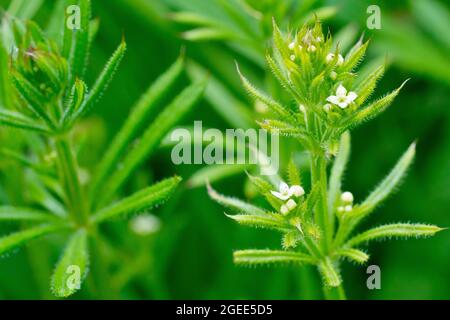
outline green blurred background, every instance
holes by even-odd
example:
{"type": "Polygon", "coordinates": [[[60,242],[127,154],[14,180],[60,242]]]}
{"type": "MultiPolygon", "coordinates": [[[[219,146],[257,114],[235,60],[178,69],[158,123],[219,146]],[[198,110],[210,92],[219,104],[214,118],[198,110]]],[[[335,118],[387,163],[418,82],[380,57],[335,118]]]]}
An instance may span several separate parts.
{"type": "MultiPolygon", "coordinates": [[[[291,0],[281,1],[261,0],[260,4],[267,4],[266,18],[275,15],[284,28],[306,21],[317,8],[323,15],[324,27],[346,39],[357,40],[361,33],[372,40],[366,63],[374,59],[387,59],[390,67],[376,90],[379,96],[398,86],[407,78],[411,78],[391,108],[380,117],[352,133],[352,153],[344,188],[353,191],[356,200],[362,199],[389,170],[411,142],[418,139],[417,159],[399,191],[371,216],[365,226],[398,221],[426,222],[445,227],[450,226],[450,18],[448,2],[435,0],[385,1],[350,0],[336,1],[291,0]],[[381,30],[366,29],[367,7],[375,2],[381,9],[381,30]],[[302,11],[298,14],[287,9],[291,3],[298,4],[302,11]]],[[[201,104],[185,123],[188,127],[195,120],[203,120],[204,126],[222,129],[243,126],[255,126],[254,120],[260,116],[241,88],[234,64],[236,59],[250,78],[276,95],[270,76],[261,62],[270,32],[259,25],[250,9],[230,11],[230,7],[239,9],[243,0],[93,0],[93,15],[100,20],[100,29],[93,47],[88,79],[90,84],[124,34],[128,44],[127,54],[116,77],[95,112],[80,128],[80,134],[89,137],[81,163],[87,167],[93,166],[139,96],[157,76],[167,69],[184,48],[188,64],[185,82],[205,71],[210,74],[210,89],[201,104]],[[196,27],[175,17],[173,12],[194,13],[219,22],[228,33],[197,37],[185,32],[196,27]],[[255,45],[245,39],[253,29],[263,40],[255,45]],[[247,21],[250,29],[243,29],[239,19],[247,21]]],[[[126,220],[112,223],[104,230],[111,240],[112,251],[120,253],[109,270],[105,270],[105,277],[113,277],[121,264],[135,262],[136,250],[143,250],[149,260],[133,269],[118,297],[126,299],[146,298],[211,299],[313,299],[322,297],[319,277],[313,269],[289,267],[252,269],[235,267],[232,262],[232,250],[244,248],[279,248],[280,237],[272,232],[242,228],[225,217],[222,208],[208,198],[204,187],[193,188],[185,183],[169,202],[153,212],[162,220],[162,229],[150,239],[141,239],[130,234],[126,220]]],[[[428,239],[374,243],[370,248],[371,258],[369,263],[379,265],[382,272],[382,289],[370,291],[366,287],[366,267],[343,264],[344,286],[350,299],[450,299],[450,232],[446,231],[428,239]]],[[[0,260],[0,299],[26,299],[51,298],[48,289],[49,277],[61,246],[60,238],[35,241],[18,252],[0,260]]],[[[174,166],[170,159],[170,148],[162,147],[133,179],[129,189],[177,173],[186,181],[203,166],[174,166]]],[[[239,173],[214,182],[215,188],[226,194],[245,197],[245,174],[239,173]]],[[[5,170],[14,170],[12,163],[0,161],[0,203],[9,203],[12,186],[6,184],[5,170]]],[[[55,0],[44,0],[34,19],[44,26],[55,4],[55,0]]],[[[99,298],[108,297],[89,289],[89,285],[74,298],[99,298]]],[[[15,225],[1,225],[0,235],[15,229],[15,225]]],[[[283,139],[287,156],[292,148],[292,142],[283,139]]],[[[1,7],[6,9],[10,1],[0,0],[1,7]]],[[[18,186],[15,192],[27,193],[18,186]]],[[[29,0],[30,4],[41,0],[29,0]]]]}

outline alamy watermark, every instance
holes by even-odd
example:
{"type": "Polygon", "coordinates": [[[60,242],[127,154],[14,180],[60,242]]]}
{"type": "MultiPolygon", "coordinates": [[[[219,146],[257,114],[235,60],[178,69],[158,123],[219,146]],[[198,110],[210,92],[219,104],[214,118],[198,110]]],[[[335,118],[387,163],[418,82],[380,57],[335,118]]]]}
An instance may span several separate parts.
{"type": "Polygon", "coordinates": [[[180,128],[173,130],[170,136],[170,140],[176,143],[172,150],[171,155],[172,162],[176,165],[185,164],[251,164],[260,166],[260,175],[274,175],[278,173],[279,165],[279,136],[275,134],[269,134],[265,129],[226,129],[225,133],[217,129],[212,128],[204,129],[201,121],[195,121],[193,131],[184,128],[180,128]]]}

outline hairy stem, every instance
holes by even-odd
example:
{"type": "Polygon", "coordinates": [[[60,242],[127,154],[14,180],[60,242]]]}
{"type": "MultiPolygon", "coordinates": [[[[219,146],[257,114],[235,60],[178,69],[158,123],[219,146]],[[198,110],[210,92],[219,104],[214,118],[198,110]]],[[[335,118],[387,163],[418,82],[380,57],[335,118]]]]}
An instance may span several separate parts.
{"type": "Polygon", "coordinates": [[[88,215],[85,198],[78,175],[78,167],[77,162],[73,154],[71,145],[67,136],[64,136],[56,138],[55,145],[58,158],[59,175],[63,186],[64,186],[66,199],[71,214],[76,222],[81,225],[85,225],[87,221],[88,215]]]}
{"type": "Polygon", "coordinates": [[[342,283],[340,286],[336,287],[332,287],[330,288],[324,287],[324,294],[326,299],[329,300],[346,300],[346,297],[344,289],[342,283]]]}

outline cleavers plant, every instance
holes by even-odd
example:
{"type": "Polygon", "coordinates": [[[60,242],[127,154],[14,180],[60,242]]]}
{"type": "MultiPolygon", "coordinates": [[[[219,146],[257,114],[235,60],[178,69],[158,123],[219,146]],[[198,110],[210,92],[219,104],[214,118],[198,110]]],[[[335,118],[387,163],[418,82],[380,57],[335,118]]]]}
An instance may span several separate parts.
{"type": "Polygon", "coordinates": [[[284,105],[257,89],[240,73],[243,86],[254,99],[267,105],[274,117],[260,122],[260,126],[272,133],[296,139],[310,154],[311,189],[305,194],[298,169],[292,158],[288,166],[287,181],[275,186],[261,177],[249,176],[258,191],[270,205],[271,209],[261,208],[235,198],[223,196],[208,186],[209,193],[212,198],[236,213],[228,216],[242,225],[271,229],[282,232],[282,250],[239,250],[234,252],[234,263],[241,265],[249,265],[289,263],[315,265],[322,276],[325,296],[331,299],[345,299],[340,270],[340,262],[345,259],[361,264],[367,262],[370,256],[360,248],[368,241],[394,237],[402,238],[430,236],[443,229],[433,225],[405,223],[396,223],[379,226],[355,235],[352,231],[396,189],[410,166],[415,154],[415,142],[410,146],[391,171],[371,193],[362,202],[354,204],[353,193],[342,190],[342,179],[350,152],[350,137],[349,130],[379,115],[391,104],[403,85],[380,99],[368,101],[382,75],[385,67],[381,65],[366,75],[358,77],[355,69],[363,58],[368,44],[361,39],[344,55],[339,49],[339,45],[333,46],[331,35],[324,36],[320,21],[311,26],[305,25],[299,31],[284,35],[273,22],[273,53],[266,56],[268,65],[283,89],[284,94],[290,97],[292,103],[284,105]]]}
{"type": "MultiPolygon", "coordinates": [[[[33,22],[19,20],[9,15],[4,17],[0,49],[1,62],[9,61],[8,73],[2,72],[2,90],[7,86],[15,90],[6,91],[10,103],[0,106],[0,126],[6,127],[25,130],[22,144],[14,149],[2,147],[0,151],[2,156],[16,160],[32,178],[26,180],[25,187],[34,190],[34,196],[28,203],[0,205],[0,222],[9,221],[21,222],[25,229],[0,238],[0,256],[35,238],[54,233],[69,234],[69,238],[54,271],[51,281],[52,292],[58,297],[66,297],[77,291],[88,272],[90,244],[95,245],[104,240],[98,227],[101,223],[125,214],[141,212],[164,202],[174,191],[182,178],[176,176],[164,180],[125,197],[121,197],[121,188],[127,180],[159,145],[162,139],[169,131],[199,100],[205,87],[204,80],[193,84],[186,88],[168,104],[148,127],[148,121],[173,90],[182,74],[184,61],[182,56],[147,90],[135,105],[120,131],[115,136],[98,165],[89,172],[80,168],[77,155],[78,145],[74,135],[77,126],[105,92],[126,51],[125,40],[121,42],[90,89],[83,80],[87,66],[90,47],[98,27],[96,20],[91,20],[91,0],[64,1],[66,5],[79,4],[81,15],[81,29],[56,30],[52,39],[33,22]]],[[[53,18],[62,22],[59,26],[65,26],[63,5],[53,18]]]]}

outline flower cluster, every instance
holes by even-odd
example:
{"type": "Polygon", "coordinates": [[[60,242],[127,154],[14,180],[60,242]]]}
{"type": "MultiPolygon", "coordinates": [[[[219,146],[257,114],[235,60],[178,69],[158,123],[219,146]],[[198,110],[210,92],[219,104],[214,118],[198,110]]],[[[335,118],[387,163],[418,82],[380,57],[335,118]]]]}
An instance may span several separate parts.
{"type": "Polygon", "coordinates": [[[281,182],[279,186],[279,191],[271,191],[271,194],[275,196],[277,198],[283,201],[287,202],[280,207],[280,212],[285,215],[286,214],[297,206],[297,203],[291,198],[294,196],[298,198],[304,195],[305,193],[304,189],[299,185],[292,185],[290,188],[285,182],[281,182]]]}

